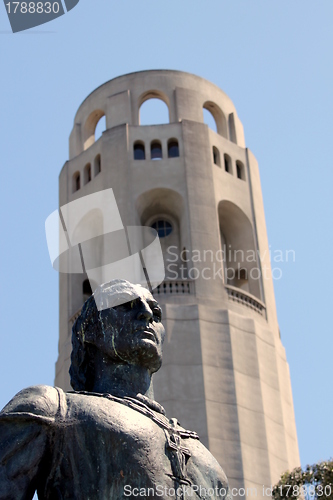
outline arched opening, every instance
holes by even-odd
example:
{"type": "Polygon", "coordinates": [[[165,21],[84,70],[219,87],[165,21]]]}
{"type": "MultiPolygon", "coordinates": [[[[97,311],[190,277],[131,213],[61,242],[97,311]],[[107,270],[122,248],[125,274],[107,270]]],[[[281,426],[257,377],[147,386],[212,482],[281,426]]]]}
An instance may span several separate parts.
{"type": "Polygon", "coordinates": [[[180,268],[182,263],[180,259],[181,248],[185,245],[182,242],[182,230],[184,226],[184,206],[183,199],[180,194],[172,190],[163,188],[158,188],[142,193],[138,198],[136,202],[136,206],[139,217],[140,223],[145,226],[149,226],[156,230],[160,238],[160,242],[164,258],[165,272],[165,281],[171,281],[184,280],[186,277],[180,268]]]}
{"type": "Polygon", "coordinates": [[[244,166],[241,161],[236,161],[236,165],[237,177],[238,179],[245,180],[245,173],[244,166]]]}
{"type": "Polygon", "coordinates": [[[203,107],[203,112],[204,122],[210,129],[217,133],[217,125],[215,120],[214,117],[210,111],[204,108],[203,107]]]}
{"type": "Polygon", "coordinates": [[[80,190],[81,185],[80,178],[80,172],[75,172],[73,176],[73,182],[72,189],[73,193],[79,190],[80,190]]]}
{"type": "Polygon", "coordinates": [[[169,123],[169,111],[168,100],[166,96],[159,91],[153,90],[145,93],[139,100],[139,118],[138,123],[141,125],[149,125],[164,124],[169,123]]]}
{"type": "Polygon", "coordinates": [[[171,139],[169,139],[167,144],[168,148],[168,158],[172,158],[179,157],[179,147],[178,140],[173,138],[171,139]]]}
{"type": "Polygon", "coordinates": [[[153,160],[157,160],[162,159],[162,146],[160,141],[159,141],[156,140],[151,142],[151,159],[153,160]]]}
{"type": "Polygon", "coordinates": [[[95,176],[99,174],[101,171],[101,155],[99,154],[95,157],[94,162],[94,174],[95,176]]]}
{"type": "Polygon", "coordinates": [[[101,117],[98,122],[95,129],[95,141],[96,141],[101,137],[103,133],[106,129],[106,119],[105,115],[101,117]]]}
{"type": "Polygon", "coordinates": [[[84,184],[86,184],[90,182],[92,178],[91,165],[89,162],[85,167],[84,170],[84,184]]]}
{"type": "Polygon", "coordinates": [[[221,165],[220,158],[220,154],[218,149],[214,146],[213,146],[212,150],[213,156],[213,160],[214,164],[220,167],[221,165]]]}
{"type": "Polygon", "coordinates": [[[179,218],[172,215],[166,206],[167,212],[156,209],[155,214],[147,219],[143,225],[149,226],[157,231],[164,259],[165,273],[165,280],[180,280],[185,278],[179,272],[180,237],[179,218]]]}
{"type": "Polygon", "coordinates": [[[146,156],[145,155],[145,146],[143,142],[139,141],[138,141],[134,143],[133,150],[134,160],[145,160],[146,156]]]}
{"type": "Polygon", "coordinates": [[[224,280],[225,284],[242,289],[261,299],[260,292],[260,285],[261,273],[258,261],[258,256],[255,247],[253,228],[251,222],[241,209],[231,202],[227,201],[221,201],[218,206],[218,211],[220,228],[221,246],[224,263],[224,280]]]}
{"type": "Polygon", "coordinates": [[[100,136],[106,127],[105,120],[105,115],[104,111],[99,109],[92,112],[87,119],[84,125],[83,130],[83,142],[84,150],[88,149],[100,136]]]}
{"type": "Polygon", "coordinates": [[[225,171],[231,174],[232,172],[232,164],[230,156],[226,154],[224,154],[224,165],[225,171]]]}
{"type": "Polygon", "coordinates": [[[203,117],[204,121],[210,128],[223,137],[228,138],[227,129],[227,123],[226,118],[224,114],[220,108],[214,103],[208,100],[203,106],[203,117]]]}

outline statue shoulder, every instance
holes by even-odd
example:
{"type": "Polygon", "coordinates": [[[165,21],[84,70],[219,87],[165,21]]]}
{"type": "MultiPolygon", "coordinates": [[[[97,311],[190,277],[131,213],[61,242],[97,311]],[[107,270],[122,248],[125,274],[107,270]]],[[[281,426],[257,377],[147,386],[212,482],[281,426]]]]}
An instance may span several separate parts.
{"type": "Polygon", "coordinates": [[[59,410],[59,407],[64,396],[64,392],[60,389],[45,385],[38,385],[36,386],[32,386],[24,389],[14,396],[10,402],[4,407],[0,414],[0,416],[16,413],[28,413],[45,417],[55,417],[55,416],[59,410]]]}

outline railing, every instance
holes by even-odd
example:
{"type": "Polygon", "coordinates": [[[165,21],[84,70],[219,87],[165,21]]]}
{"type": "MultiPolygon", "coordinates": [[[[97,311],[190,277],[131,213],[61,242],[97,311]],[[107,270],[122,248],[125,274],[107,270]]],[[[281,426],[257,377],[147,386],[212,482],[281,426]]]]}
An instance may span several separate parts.
{"type": "Polygon", "coordinates": [[[238,288],[229,285],[225,285],[228,295],[229,299],[244,305],[254,310],[266,318],[266,308],[265,304],[251,294],[247,293],[238,288]]]}
{"type": "MultiPolygon", "coordinates": [[[[153,290],[153,295],[160,297],[166,295],[170,296],[171,295],[184,295],[193,294],[193,282],[190,280],[177,281],[172,280],[168,281],[164,281],[163,283],[153,290]]],[[[72,327],[79,316],[81,312],[81,308],[70,317],[69,322],[70,326],[72,327]]]]}
{"type": "MultiPolygon", "coordinates": [[[[229,299],[246,306],[250,308],[265,317],[266,317],[266,308],[265,304],[251,294],[245,292],[238,288],[230,285],[225,285],[229,299]]],[[[172,296],[170,295],[179,296],[193,294],[193,281],[189,280],[177,281],[172,280],[168,281],[165,281],[155,289],[153,291],[153,295],[160,297],[165,295],[172,296]]],[[[73,314],[69,320],[71,329],[81,312],[81,308],[73,314]]]]}
{"type": "Polygon", "coordinates": [[[170,280],[171,281],[166,280],[155,289],[153,291],[153,296],[160,297],[164,295],[184,295],[193,294],[193,282],[190,280],[184,280],[180,281],[170,280]]]}

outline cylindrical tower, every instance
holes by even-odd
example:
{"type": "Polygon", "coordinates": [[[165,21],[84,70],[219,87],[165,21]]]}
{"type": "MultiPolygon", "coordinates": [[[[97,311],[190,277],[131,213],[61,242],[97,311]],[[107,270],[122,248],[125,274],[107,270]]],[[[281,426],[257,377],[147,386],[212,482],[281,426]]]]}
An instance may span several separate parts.
{"type": "MultiPolygon", "coordinates": [[[[232,102],[218,87],[200,77],[177,71],[156,70],[139,72],[119,77],[104,84],[87,97],[78,110],[70,138],[69,159],[59,174],[59,206],[109,187],[113,189],[124,226],[148,225],[158,229],[167,271],[165,281],[154,292],[164,310],[164,322],[167,333],[164,348],[163,366],[154,379],[155,397],[166,409],[168,415],[177,417],[183,426],[195,430],[225,470],[232,487],[256,488],[258,498],[263,497],[263,485],[269,486],[277,481],[282,471],[300,465],[288,363],[279,335],[258,166],[255,157],[245,146],[243,128],[232,102]],[[140,126],[139,114],[141,105],[150,98],[162,99],[169,109],[169,124],[140,126]],[[104,114],[106,118],[106,131],[95,142],[95,127],[104,114]],[[216,133],[204,123],[203,109],[210,111],[216,122],[216,133]]],[[[60,274],[60,322],[59,357],[56,366],[56,385],[69,390],[70,337],[72,325],[89,291],[89,284],[83,274],[60,274]]],[[[104,224],[97,216],[95,224],[104,224]]]]}

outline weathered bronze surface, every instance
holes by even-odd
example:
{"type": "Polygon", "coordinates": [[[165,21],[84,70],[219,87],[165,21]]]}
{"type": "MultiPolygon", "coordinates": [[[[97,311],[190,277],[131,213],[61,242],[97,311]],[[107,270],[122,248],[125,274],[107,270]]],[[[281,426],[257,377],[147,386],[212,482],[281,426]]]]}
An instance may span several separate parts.
{"type": "Polygon", "coordinates": [[[165,331],[161,321],[161,309],[152,295],[145,289],[122,280],[115,280],[96,289],[95,296],[109,307],[98,312],[93,294],[86,302],[79,317],[73,327],[72,338],[73,346],[70,373],[73,392],[65,393],[60,389],[47,386],[30,387],[17,394],[0,413],[0,499],[31,500],[36,490],[40,500],[77,499],[114,500],[141,497],[169,499],[200,498],[231,499],[225,474],[215,459],[201,443],[197,434],[181,427],[175,418],[166,418],[163,407],[153,400],[152,374],[160,368],[162,360],[162,345],[165,331]]]}

